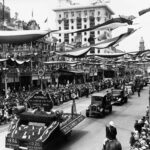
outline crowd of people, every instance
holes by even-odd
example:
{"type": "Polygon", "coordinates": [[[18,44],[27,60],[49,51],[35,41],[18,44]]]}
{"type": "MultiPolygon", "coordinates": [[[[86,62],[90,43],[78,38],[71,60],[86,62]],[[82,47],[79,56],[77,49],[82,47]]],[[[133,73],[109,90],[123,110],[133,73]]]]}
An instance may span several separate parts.
{"type": "Polygon", "coordinates": [[[135,119],[134,127],[134,131],[131,132],[130,143],[130,148],[134,150],[149,150],[150,148],[150,131],[149,116],[149,108],[147,105],[146,111],[146,115],[141,118],[142,119],[136,120],[135,119]]]}
{"type": "MultiPolygon", "coordinates": [[[[65,86],[61,86],[58,88],[54,86],[52,87],[48,87],[45,89],[44,90],[49,93],[50,97],[53,102],[54,105],[60,105],[64,103],[65,102],[75,99],[79,99],[84,96],[87,97],[91,94],[105,89],[113,87],[117,88],[118,87],[122,87],[126,83],[130,82],[130,79],[128,78],[114,78],[116,79],[111,79],[103,80],[95,82],[89,82],[81,84],[69,84],[65,86]]],[[[28,97],[34,94],[35,90],[34,88],[32,91],[31,87],[29,91],[29,89],[22,88],[22,90],[16,91],[10,90],[9,89],[8,98],[1,97],[0,100],[0,124],[6,123],[13,118],[13,108],[18,105],[25,105],[26,101],[28,97]]]]}

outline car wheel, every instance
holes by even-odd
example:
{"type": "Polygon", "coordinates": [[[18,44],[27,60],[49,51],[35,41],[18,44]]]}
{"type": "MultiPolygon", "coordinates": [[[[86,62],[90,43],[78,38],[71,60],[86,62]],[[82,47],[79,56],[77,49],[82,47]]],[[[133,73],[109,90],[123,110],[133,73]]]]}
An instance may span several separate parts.
{"type": "Polygon", "coordinates": [[[86,111],[86,117],[89,117],[89,111],[86,111]]]}
{"type": "Polygon", "coordinates": [[[109,113],[113,112],[112,111],[112,105],[109,109],[109,113]]]}

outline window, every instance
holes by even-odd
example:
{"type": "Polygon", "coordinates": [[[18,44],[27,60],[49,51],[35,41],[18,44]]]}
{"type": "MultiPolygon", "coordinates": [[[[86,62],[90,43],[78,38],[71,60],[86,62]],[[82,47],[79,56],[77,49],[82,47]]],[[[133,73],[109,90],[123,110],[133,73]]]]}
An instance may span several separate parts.
{"type": "Polygon", "coordinates": [[[61,36],[61,34],[58,35],[61,36]]]}
{"type": "Polygon", "coordinates": [[[87,22],[87,18],[84,18],[84,22],[87,22]]]}
{"type": "Polygon", "coordinates": [[[98,17],[100,15],[100,11],[98,11],[98,17]]]}
{"type": "Polygon", "coordinates": [[[64,34],[64,42],[69,43],[69,34],[64,34]]]}
{"type": "Polygon", "coordinates": [[[81,18],[77,18],[77,29],[81,29],[82,25],[82,23],[81,18]]]}
{"type": "Polygon", "coordinates": [[[87,38],[84,38],[84,41],[87,41],[87,38]]]}
{"type": "Polygon", "coordinates": [[[100,31],[97,31],[98,34],[100,34],[100,31]]]}
{"type": "Polygon", "coordinates": [[[75,33],[71,33],[72,37],[74,34],[75,33]]]}
{"type": "Polygon", "coordinates": [[[59,39],[60,44],[61,43],[61,39],[59,39]]]}
{"type": "Polygon", "coordinates": [[[95,11],[94,10],[90,10],[90,16],[94,16],[95,11]]]}
{"type": "Polygon", "coordinates": [[[71,16],[74,17],[74,12],[71,12],[71,16]]]}
{"type": "Polygon", "coordinates": [[[105,15],[108,16],[108,12],[106,10],[105,15]]]}
{"type": "Polygon", "coordinates": [[[61,18],[61,14],[59,14],[59,18],[61,18]]]}
{"type": "Polygon", "coordinates": [[[81,11],[77,11],[77,17],[81,17],[81,11]]]}
{"type": "Polygon", "coordinates": [[[84,35],[87,35],[87,32],[84,32],[84,35]]]}
{"type": "Polygon", "coordinates": [[[73,25],[71,28],[72,29],[74,29],[73,25]]]}
{"type": "MultiPolygon", "coordinates": [[[[90,32],[90,37],[95,37],[95,32],[93,31],[90,32]]],[[[94,43],[93,42],[93,44],[94,44],[94,43]]]]}
{"type": "Polygon", "coordinates": [[[100,49],[98,49],[98,53],[100,53],[100,49]]]}
{"type": "Polygon", "coordinates": [[[84,13],[85,16],[87,16],[87,10],[85,10],[84,13]]]}
{"type": "Polygon", "coordinates": [[[71,19],[71,23],[74,23],[74,21],[75,20],[71,19]]]}
{"type": "Polygon", "coordinates": [[[59,27],[59,30],[61,30],[61,27],[59,27]]]}
{"type": "Polygon", "coordinates": [[[85,30],[87,27],[87,25],[84,25],[85,30]]]}
{"type": "Polygon", "coordinates": [[[97,17],[97,21],[100,21],[100,17],[97,17]]]}
{"type": "Polygon", "coordinates": [[[64,30],[68,30],[69,28],[69,20],[64,20],[64,30]]]}
{"type": "Polygon", "coordinates": [[[74,41],[73,37],[71,41],[74,42],[74,41]]]}
{"type": "Polygon", "coordinates": [[[64,12],[64,18],[68,18],[68,12],[64,12]]]}
{"type": "Polygon", "coordinates": [[[93,17],[88,18],[91,20],[89,22],[90,24],[89,23],[90,27],[94,27],[95,25],[95,18],[93,17]]]}

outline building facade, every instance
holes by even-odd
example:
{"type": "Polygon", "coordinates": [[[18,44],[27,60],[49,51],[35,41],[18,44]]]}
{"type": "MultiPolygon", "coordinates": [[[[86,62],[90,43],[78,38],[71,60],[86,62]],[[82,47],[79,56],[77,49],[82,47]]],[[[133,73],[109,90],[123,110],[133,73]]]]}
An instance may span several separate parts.
{"type": "Polygon", "coordinates": [[[97,3],[99,4],[85,6],[75,5],[71,5],[68,7],[61,7],[53,10],[56,12],[56,24],[58,29],[62,31],[57,35],[57,36],[59,43],[63,43],[64,42],[70,44],[82,46],[84,45],[85,46],[89,44],[89,39],[90,37],[94,38],[93,42],[91,44],[97,43],[101,40],[109,38],[111,36],[111,32],[108,30],[99,31],[99,30],[87,32],[77,33],[65,34],[65,32],[69,31],[73,31],[83,29],[90,28],[96,25],[103,23],[111,18],[114,13],[107,5],[102,3],[97,3]]]}

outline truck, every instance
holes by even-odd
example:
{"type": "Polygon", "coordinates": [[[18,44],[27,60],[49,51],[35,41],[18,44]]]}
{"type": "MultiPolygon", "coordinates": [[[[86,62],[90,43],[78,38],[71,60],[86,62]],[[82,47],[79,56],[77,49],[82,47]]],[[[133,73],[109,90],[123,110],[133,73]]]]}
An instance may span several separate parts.
{"type": "Polygon", "coordinates": [[[112,103],[115,105],[121,105],[125,103],[127,103],[128,99],[128,95],[127,91],[124,90],[126,89],[112,89],[112,103]]]}
{"type": "Polygon", "coordinates": [[[29,108],[25,108],[25,106],[17,106],[15,110],[14,108],[15,117],[12,121],[9,128],[9,131],[6,137],[5,143],[5,147],[10,148],[16,150],[22,149],[29,150],[43,150],[48,149],[48,146],[53,142],[59,138],[65,138],[71,135],[72,129],[82,121],[83,121],[85,117],[84,116],[73,111],[70,113],[65,113],[61,110],[54,111],[52,108],[53,108],[53,103],[50,99],[48,94],[44,94],[40,92],[35,93],[28,101],[28,102],[30,106],[29,108]]]}
{"type": "Polygon", "coordinates": [[[91,103],[86,110],[86,116],[89,117],[94,116],[99,117],[103,117],[107,114],[112,112],[112,105],[111,100],[112,102],[112,97],[111,93],[107,91],[108,92],[104,92],[94,93],[91,97],[91,103]]]}

